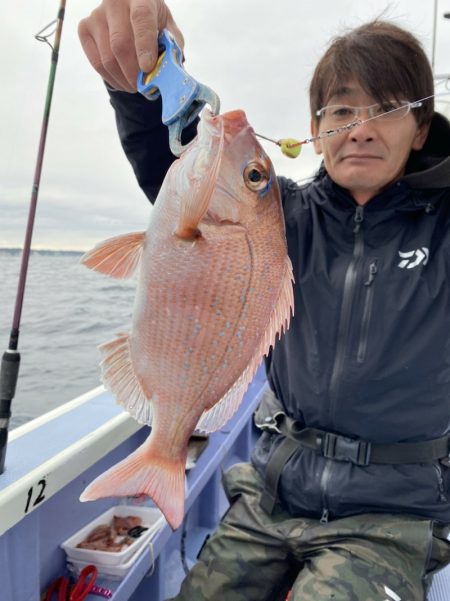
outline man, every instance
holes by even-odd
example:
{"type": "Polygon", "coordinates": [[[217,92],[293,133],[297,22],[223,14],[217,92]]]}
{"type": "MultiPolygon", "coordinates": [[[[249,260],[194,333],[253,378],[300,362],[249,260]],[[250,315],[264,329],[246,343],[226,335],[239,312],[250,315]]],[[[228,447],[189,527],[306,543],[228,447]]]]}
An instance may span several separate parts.
{"type": "MultiPolygon", "coordinates": [[[[303,187],[280,177],[288,245],[295,275],[295,316],[289,329],[265,363],[271,390],[257,418],[264,431],[252,455],[252,464],[234,466],[224,479],[231,506],[215,534],[209,540],[176,599],[240,601],[283,599],[291,588],[291,600],[313,601],[424,600],[431,573],[450,562],[450,546],[446,539],[450,519],[448,441],[450,426],[450,124],[433,110],[433,80],[430,66],[418,41],[402,28],[377,20],[336,39],[319,62],[310,87],[312,130],[314,136],[359,121],[338,135],[317,139],[314,148],[323,155],[323,165],[312,182],[303,187]]],[[[110,92],[123,147],[145,192],[153,202],[171,158],[157,108],[133,92],[138,65],[149,72],[155,62],[157,30],[167,26],[182,44],[182,37],[163,1],[147,0],[134,10],[134,0],[106,1],[80,24],[80,39],[91,63],[115,91],[110,92]]]]}

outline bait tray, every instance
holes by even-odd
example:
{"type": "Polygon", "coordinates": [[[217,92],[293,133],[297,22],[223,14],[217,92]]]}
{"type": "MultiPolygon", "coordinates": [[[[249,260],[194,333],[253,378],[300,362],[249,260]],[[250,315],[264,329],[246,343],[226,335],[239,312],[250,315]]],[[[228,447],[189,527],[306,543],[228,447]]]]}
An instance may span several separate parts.
{"type": "Polygon", "coordinates": [[[109,509],[94,520],[89,523],[61,544],[61,546],[66,553],[68,561],[75,560],[98,566],[119,566],[127,563],[130,558],[135,554],[137,550],[147,543],[152,537],[165,523],[165,518],[159,509],[151,507],[141,507],[121,505],[109,509]],[[143,520],[141,526],[149,528],[142,533],[140,537],[135,539],[133,543],[127,546],[120,551],[106,551],[78,548],[77,545],[81,542],[86,539],[92,530],[98,526],[105,524],[111,524],[114,516],[122,517],[133,516],[139,517],[143,520]]]}

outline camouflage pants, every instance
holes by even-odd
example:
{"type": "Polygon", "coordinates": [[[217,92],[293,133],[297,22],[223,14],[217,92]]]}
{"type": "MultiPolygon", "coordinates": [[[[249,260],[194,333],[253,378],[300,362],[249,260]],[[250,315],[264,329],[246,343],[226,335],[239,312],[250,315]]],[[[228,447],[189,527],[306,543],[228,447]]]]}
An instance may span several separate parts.
{"type": "Polygon", "coordinates": [[[232,505],[217,530],[208,541],[174,601],[284,601],[290,589],[290,601],[424,601],[431,574],[450,562],[450,545],[445,539],[448,529],[433,528],[431,521],[407,515],[367,514],[338,519],[322,525],[318,520],[307,518],[293,518],[278,506],[271,517],[258,506],[263,482],[250,464],[237,464],[227,472],[224,483],[232,505]]]}

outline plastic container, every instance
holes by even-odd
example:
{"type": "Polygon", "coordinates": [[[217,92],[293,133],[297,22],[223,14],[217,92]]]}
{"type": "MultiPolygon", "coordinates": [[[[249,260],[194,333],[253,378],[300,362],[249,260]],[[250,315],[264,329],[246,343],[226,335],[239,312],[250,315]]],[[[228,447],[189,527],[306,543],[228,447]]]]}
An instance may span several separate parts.
{"type": "Polygon", "coordinates": [[[92,563],[97,566],[120,566],[126,564],[140,548],[150,541],[151,537],[165,524],[165,518],[159,509],[151,507],[141,507],[121,505],[109,509],[94,520],[85,526],[60,545],[66,553],[68,561],[74,560],[83,562],[87,564],[92,563]],[[118,552],[104,551],[79,548],[76,546],[85,539],[94,528],[103,524],[109,524],[112,522],[114,515],[121,517],[136,516],[142,519],[142,525],[149,529],[144,532],[130,545],[118,552]]]}
{"type": "MultiPolygon", "coordinates": [[[[112,580],[122,580],[128,573],[135,563],[148,549],[152,543],[147,540],[147,544],[144,545],[133,554],[125,563],[118,565],[103,565],[97,561],[93,562],[86,562],[67,557],[67,562],[69,570],[78,576],[86,565],[95,565],[98,571],[99,576],[112,580]]],[[[151,555],[153,558],[153,550],[151,555]]]]}

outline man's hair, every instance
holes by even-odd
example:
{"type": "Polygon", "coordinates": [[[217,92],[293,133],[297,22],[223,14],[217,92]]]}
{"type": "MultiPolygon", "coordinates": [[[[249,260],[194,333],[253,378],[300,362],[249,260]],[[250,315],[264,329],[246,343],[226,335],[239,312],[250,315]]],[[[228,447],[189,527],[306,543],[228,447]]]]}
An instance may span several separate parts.
{"type": "MultiPolygon", "coordinates": [[[[434,91],[432,68],[420,43],[414,35],[392,23],[380,20],[374,20],[333,39],[331,44],[317,65],[310,86],[310,105],[312,118],[317,122],[316,111],[327,105],[329,100],[340,87],[351,79],[356,80],[368,95],[372,96],[377,102],[384,102],[392,99],[414,101],[432,95],[434,91]]],[[[432,98],[423,103],[422,107],[416,109],[412,112],[419,126],[431,121],[434,111],[434,103],[432,98]]]]}

